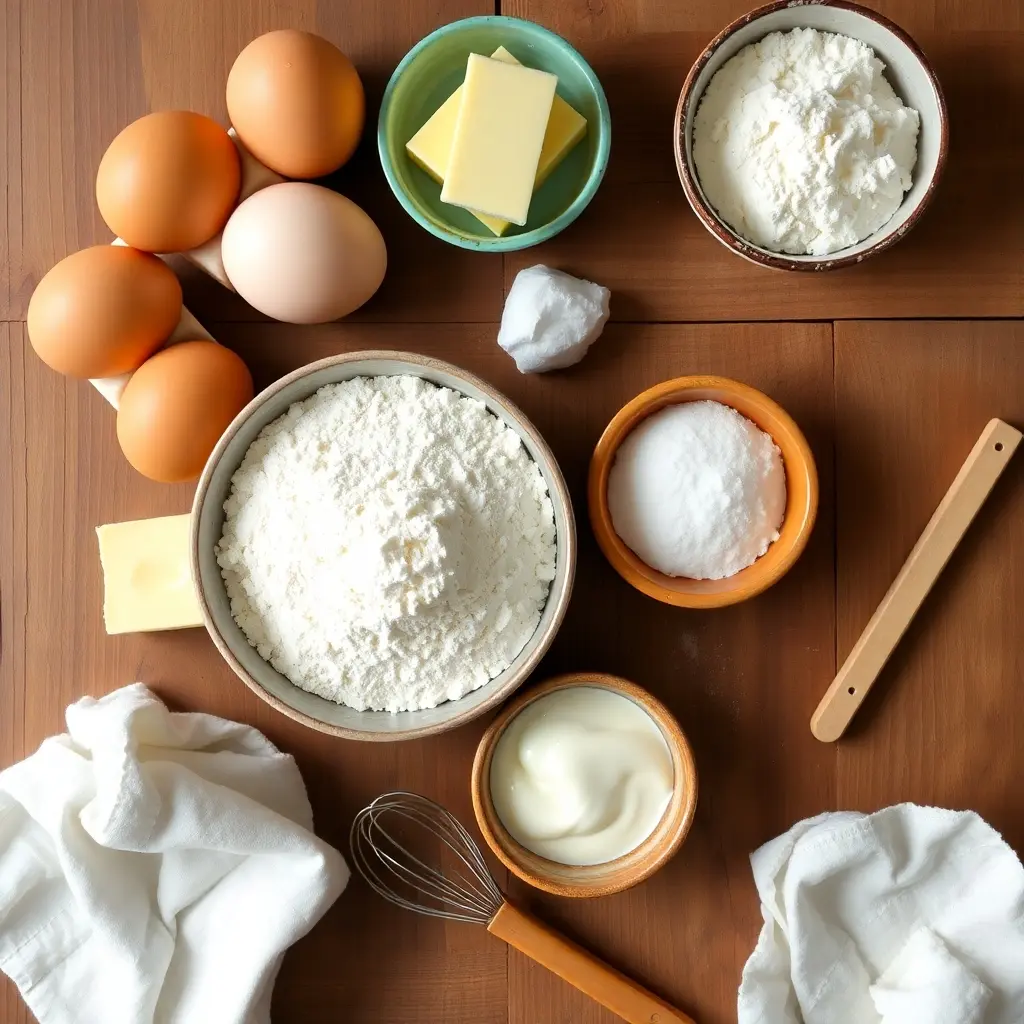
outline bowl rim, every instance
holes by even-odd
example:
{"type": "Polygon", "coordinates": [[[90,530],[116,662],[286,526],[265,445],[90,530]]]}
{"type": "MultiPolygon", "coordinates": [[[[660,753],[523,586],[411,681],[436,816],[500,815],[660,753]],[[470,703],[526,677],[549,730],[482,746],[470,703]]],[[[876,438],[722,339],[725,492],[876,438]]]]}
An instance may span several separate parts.
{"type": "Polygon", "coordinates": [[[610,156],[611,134],[610,108],[603,87],[588,61],[565,39],[543,26],[529,20],[503,15],[479,15],[458,20],[437,28],[415,44],[401,60],[390,77],[382,98],[377,124],[377,146],[380,163],[391,190],[403,208],[420,226],[439,239],[468,250],[487,252],[509,252],[528,248],[553,238],[576,220],[591,202],[604,177],[610,156]],[[485,25],[510,23],[523,27],[541,37],[547,38],[568,53],[580,67],[597,99],[601,129],[593,165],[586,181],[571,204],[554,219],[536,228],[513,235],[471,237],[446,229],[422,214],[406,193],[388,154],[387,133],[386,128],[394,93],[402,74],[417,57],[439,39],[467,28],[485,25]]]}
{"type": "Polygon", "coordinates": [[[490,724],[478,743],[471,771],[471,797],[478,828],[492,852],[514,875],[536,888],[555,895],[576,898],[589,898],[610,895],[632,887],[649,878],[675,856],[688,834],[694,821],[699,789],[698,773],[692,747],[677,719],[662,701],[638,684],[609,673],[584,671],[557,675],[531,687],[510,700],[490,724]],[[493,753],[510,722],[529,705],[555,691],[581,686],[605,689],[630,699],[649,715],[659,727],[672,755],[673,766],[683,785],[673,785],[673,797],[654,830],[640,845],[623,856],[599,865],[583,866],[580,870],[604,869],[610,873],[590,881],[570,882],[542,874],[525,866],[520,858],[526,856],[542,869],[546,864],[561,873],[573,867],[542,857],[527,850],[513,838],[499,818],[490,795],[489,774],[493,753]],[[656,833],[671,813],[676,819],[670,832],[660,838],[656,833]]]}
{"type": "Polygon", "coordinates": [[[939,80],[930,61],[908,33],[882,14],[849,0],[813,0],[813,5],[841,9],[873,20],[898,38],[919,62],[933,90],[939,114],[939,150],[935,167],[925,190],[903,224],[892,230],[866,249],[845,255],[842,250],[833,256],[795,258],[796,254],[775,253],[747,240],[723,221],[705,198],[698,182],[696,171],[687,159],[684,132],[687,112],[691,104],[700,100],[692,94],[698,76],[723,42],[741,28],[777,11],[794,7],[792,0],[774,0],[732,21],[713,38],[702,51],[688,72],[678,99],[673,124],[673,146],[677,173],[690,206],[705,228],[722,244],[750,262],[778,270],[804,272],[820,272],[857,264],[893,246],[915,226],[930,203],[941,179],[947,162],[949,140],[948,109],[939,80]]]}
{"type": "Polygon", "coordinates": [[[329,356],[294,369],[254,396],[227,427],[207,461],[197,485],[191,511],[189,545],[190,569],[205,628],[222,658],[243,683],[270,706],[295,721],[317,731],[345,739],[369,742],[400,742],[439,734],[458,728],[489,711],[512,694],[529,678],[557,635],[566,614],[574,584],[577,555],[577,532],[571,499],[562,471],[551,449],[530,419],[506,396],[474,374],[444,360],[402,351],[380,350],[361,350],[329,356]],[[369,361],[388,361],[405,363],[446,373],[475,387],[514,421],[516,432],[527,436],[547,462],[553,486],[549,488],[552,505],[563,504],[567,526],[562,546],[566,566],[564,587],[559,595],[549,594],[548,601],[555,597],[554,613],[544,629],[539,625],[527,644],[534,647],[518,670],[486,699],[443,722],[412,728],[399,733],[357,730],[323,721],[292,707],[264,688],[236,657],[220,629],[208,598],[200,568],[200,524],[214,473],[231,441],[253,414],[275,395],[299,380],[332,366],[369,361]]]}
{"type": "MultiPolygon", "coordinates": [[[[633,587],[648,596],[671,606],[694,609],[713,609],[737,604],[761,594],[780,580],[800,558],[809,542],[817,518],[820,490],[816,462],[807,439],[792,416],[768,395],[749,385],[726,377],[711,375],[689,375],[666,380],[645,390],[624,405],[609,422],[596,445],[590,461],[587,490],[589,519],[599,547],[615,571],[633,587]],[[795,467],[782,455],[788,483],[795,469],[800,471],[808,495],[794,539],[778,560],[766,570],[763,561],[764,556],[727,579],[733,583],[729,589],[710,593],[689,593],[671,589],[656,579],[673,579],[645,564],[615,532],[607,502],[607,480],[618,449],[624,439],[642,420],[669,405],[680,403],[671,398],[695,390],[715,390],[726,396],[738,396],[768,410],[790,435],[798,456],[795,467]]],[[[762,423],[754,424],[769,433],[762,423]]],[[[728,401],[710,399],[729,405],[728,401]]]]}

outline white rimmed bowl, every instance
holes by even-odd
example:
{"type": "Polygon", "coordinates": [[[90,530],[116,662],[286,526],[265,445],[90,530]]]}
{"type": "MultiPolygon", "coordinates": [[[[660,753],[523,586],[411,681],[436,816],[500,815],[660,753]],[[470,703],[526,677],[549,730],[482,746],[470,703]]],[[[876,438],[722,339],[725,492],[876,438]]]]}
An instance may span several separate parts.
{"type": "Polygon", "coordinates": [[[718,241],[752,263],[788,271],[824,271],[857,263],[894,245],[917,223],[935,191],[945,165],[948,146],[948,120],[946,106],[938,79],[924,54],[908,34],[879,13],[844,0],[780,0],[754,10],[733,22],[712,40],[697,59],[686,78],[676,109],[674,132],[675,163],[686,196],[697,217],[718,241]],[[803,255],[773,252],[745,239],[720,218],[701,187],[693,155],[693,123],[701,99],[713,75],[740,50],[774,32],[785,32],[797,28],[809,28],[848,36],[868,44],[886,66],[885,75],[904,104],[920,112],[917,160],[912,172],[912,185],[893,217],[872,234],[856,244],[825,256],[803,255]]]}

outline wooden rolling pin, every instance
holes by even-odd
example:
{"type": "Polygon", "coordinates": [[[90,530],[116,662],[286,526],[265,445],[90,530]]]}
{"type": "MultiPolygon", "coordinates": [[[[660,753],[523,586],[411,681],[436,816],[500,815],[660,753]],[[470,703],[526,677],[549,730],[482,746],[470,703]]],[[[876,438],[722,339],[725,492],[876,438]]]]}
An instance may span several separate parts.
{"type": "Polygon", "coordinates": [[[811,732],[822,742],[836,741],[844,732],[944,567],[1021,441],[1022,433],[998,418],[988,423],[889,589],[811,718],[811,732]]]}

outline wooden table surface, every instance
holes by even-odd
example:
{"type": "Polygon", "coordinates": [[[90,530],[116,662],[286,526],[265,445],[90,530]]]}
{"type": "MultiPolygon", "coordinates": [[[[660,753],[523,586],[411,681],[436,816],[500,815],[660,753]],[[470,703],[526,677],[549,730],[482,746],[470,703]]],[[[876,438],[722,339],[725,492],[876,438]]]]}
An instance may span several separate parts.
{"type": "MultiPolygon", "coordinates": [[[[461,252],[421,232],[386,189],[372,135],[381,91],[397,60],[425,33],[456,18],[495,11],[480,0],[7,0],[0,8],[2,83],[0,298],[0,768],[25,756],[63,726],[63,709],[76,698],[142,679],[176,708],[203,710],[253,723],[299,760],[321,835],[342,847],[353,810],[381,791],[401,785],[434,796],[471,821],[467,770],[484,721],[426,742],[365,746],[310,732],[266,707],[233,677],[202,630],[112,638],[103,634],[96,524],[188,510],[193,487],[151,484],[128,468],[116,444],[113,412],[88,385],[54,375],[28,349],[23,320],[33,285],[59,257],[110,237],[93,203],[94,170],[107,143],[123,125],[151,109],[190,107],[226,121],[223,83],[234,56],[255,34],[284,25],[319,31],[351,54],[368,85],[370,128],[355,160],[330,181],[376,218],[389,245],[389,275],[377,298],[347,322],[303,329],[268,322],[196,272],[185,274],[186,302],[215,337],[244,355],[260,386],[314,358],[359,348],[408,348],[453,361],[490,381],[523,407],[552,445],[572,490],[581,531],[578,581],[566,623],[538,675],[591,668],[619,673],[650,689],[674,710],[693,741],[702,783],[696,823],[679,857],[646,884],[616,897],[573,903],[511,887],[533,909],[708,1024],[735,1020],[735,988],[761,922],[747,855],[800,818],[837,807],[870,811],[905,799],[976,810],[1024,850],[1024,744],[1013,740],[1024,706],[1020,609],[1024,600],[1024,457],[1011,464],[844,741],[825,747],[810,737],[808,718],[988,418],[1024,424],[1024,138],[1024,6],[1016,0],[871,0],[919,41],[936,65],[950,104],[952,146],[944,183],[921,225],[894,249],[856,268],[818,276],[774,273],[746,264],[713,241],[690,212],[674,173],[670,132],[678,89],[700,47],[753,0],[502,0],[501,12],[534,19],[568,37],[590,61],[609,92],[615,135],[609,174],[589,211],[553,243],[505,258],[461,252]],[[822,507],[806,556],[776,588],[745,605],[706,614],[666,608],[629,589],[603,560],[586,525],[584,483],[589,454],[604,425],[625,400],[663,378],[702,371],[734,376],[768,392],[792,413],[809,437],[821,470],[822,507]],[[505,291],[518,269],[543,261],[612,287],[614,321],[581,366],[548,376],[521,376],[494,342],[505,291]]],[[[353,883],[315,930],[288,955],[274,995],[278,1022],[598,1023],[611,1016],[481,931],[402,914],[353,883]]],[[[0,987],[0,1021],[21,1024],[30,1019],[12,986],[0,987]]]]}

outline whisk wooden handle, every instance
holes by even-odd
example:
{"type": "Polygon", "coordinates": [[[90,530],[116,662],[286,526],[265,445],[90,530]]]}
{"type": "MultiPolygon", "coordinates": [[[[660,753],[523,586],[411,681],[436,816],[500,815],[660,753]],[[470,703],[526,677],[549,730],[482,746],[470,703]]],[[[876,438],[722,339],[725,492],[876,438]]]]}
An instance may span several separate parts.
{"type": "Polygon", "coordinates": [[[811,731],[822,742],[833,742],[843,734],[877,677],[1022,439],[1021,433],[1001,420],[992,419],[984,430],[894,581],[820,703],[811,720],[811,731]]]}
{"type": "Polygon", "coordinates": [[[694,1024],[693,1020],[541,922],[505,901],[487,927],[488,931],[545,967],[630,1024],[694,1024]]]}

